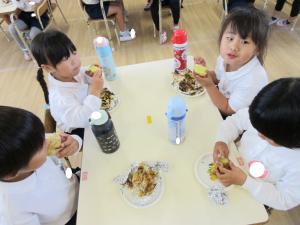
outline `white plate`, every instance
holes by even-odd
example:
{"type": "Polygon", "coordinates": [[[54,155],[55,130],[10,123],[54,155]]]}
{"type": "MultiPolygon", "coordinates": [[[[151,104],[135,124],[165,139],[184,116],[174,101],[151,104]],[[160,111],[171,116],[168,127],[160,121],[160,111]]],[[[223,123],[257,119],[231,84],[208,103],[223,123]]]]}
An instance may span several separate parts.
{"type": "Polygon", "coordinates": [[[195,175],[197,179],[204,187],[209,188],[213,187],[214,186],[219,185],[225,188],[225,190],[228,190],[232,188],[234,186],[232,185],[228,187],[223,186],[221,182],[218,179],[214,181],[211,180],[209,175],[208,172],[209,164],[213,162],[213,153],[206,153],[202,155],[201,155],[195,164],[195,175]]]}
{"type": "MultiPolygon", "coordinates": [[[[111,99],[111,104],[109,108],[107,109],[105,109],[109,112],[113,111],[119,103],[120,101],[118,95],[115,95],[117,94],[113,91],[112,90],[105,82],[103,88],[106,88],[114,94],[113,96],[114,96],[112,100],[111,99]]],[[[91,65],[86,65],[88,66],[83,66],[84,70],[86,71],[90,66],[91,65]]],[[[103,109],[101,106],[100,109],[103,109]]]]}
{"type": "MultiPolygon", "coordinates": [[[[111,100],[110,107],[107,109],[106,110],[110,112],[114,110],[119,103],[119,99],[117,95],[109,88],[107,87],[103,87],[106,88],[114,94],[112,99],[111,100]]],[[[101,109],[103,109],[102,106],[101,109]]]]}
{"type": "Polygon", "coordinates": [[[178,74],[178,80],[174,79],[174,76],[177,76],[177,75],[172,74],[173,78],[172,79],[171,85],[173,86],[175,90],[179,92],[181,94],[185,96],[192,97],[197,97],[203,95],[205,93],[205,89],[203,86],[201,91],[197,91],[196,93],[192,95],[187,92],[184,92],[180,90],[179,86],[180,80],[181,82],[180,76],[184,76],[185,75],[180,75],[178,74]]]}
{"type": "Polygon", "coordinates": [[[120,188],[122,198],[131,206],[137,208],[143,208],[151,206],[157,203],[161,198],[163,194],[164,190],[164,187],[163,180],[160,175],[156,186],[151,194],[147,196],[141,197],[139,197],[135,194],[129,189],[125,186],[122,186],[121,189],[120,188]]]}

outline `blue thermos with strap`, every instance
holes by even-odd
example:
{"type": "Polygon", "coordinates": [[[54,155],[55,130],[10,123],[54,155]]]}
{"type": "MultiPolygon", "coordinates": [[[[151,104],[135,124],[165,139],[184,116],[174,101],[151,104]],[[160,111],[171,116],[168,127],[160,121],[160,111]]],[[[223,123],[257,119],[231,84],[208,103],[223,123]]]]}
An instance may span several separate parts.
{"type": "Polygon", "coordinates": [[[178,96],[174,96],[170,98],[168,103],[166,115],[168,119],[168,137],[170,142],[174,144],[180,144],[184,141],[185,137],[186,125],[186,117],[187,109],[186,104],[183,98],[183,97],[178,96]]]}
{"type": "Polygon", "coordinates": [[[108,39],[104,37],[96,37],[98,38],[94,39],[94,44],[98,58],[100,66],[102,67],[102,70],[106,79],[110,81],[115,80],[116,76],[116,69],[112,53],[111,47],[110,47],[108,39]]]}

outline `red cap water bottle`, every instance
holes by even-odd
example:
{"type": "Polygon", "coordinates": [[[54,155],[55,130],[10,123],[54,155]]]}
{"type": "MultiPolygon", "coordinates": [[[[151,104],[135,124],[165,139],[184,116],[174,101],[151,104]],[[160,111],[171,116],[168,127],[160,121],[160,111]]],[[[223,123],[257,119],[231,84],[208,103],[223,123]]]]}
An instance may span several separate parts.
{"type": "Polygon", "coordinates": [[[174,33],[172,39],[173,46],[174,60],[174,66],[175,72],[183,74],[187,72],[187,34],[185,30],[181,29],[177,29],[174,33]]]}

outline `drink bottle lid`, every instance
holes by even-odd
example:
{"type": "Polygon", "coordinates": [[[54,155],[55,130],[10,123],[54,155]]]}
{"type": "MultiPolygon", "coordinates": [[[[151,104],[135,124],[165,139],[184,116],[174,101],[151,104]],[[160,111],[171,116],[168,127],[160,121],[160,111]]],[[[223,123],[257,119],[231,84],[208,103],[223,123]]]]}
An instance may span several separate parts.
{"type": "Polygon", "coordinates": [[[90,125],[102,125],[107,122],[109,117],[108,116],[107,112],[104,110],[98,110],[100,111],[96,111],[91,114],[90,118],[89,122],[90,120],[90,125]]]}
{"type": "Polygon", "coordinates": [[[97,47],[103,47],[108,45],[109,43],[107,38],[100,36],[94,39],[94,46],[97,47]]]}
{"type": "Polygon", "coordinates": [[[168,103],[167,112],[166,114],[169,119],[174,120],[179,120],[183,119],[186,115],[187,110],[186,105],[184,99],[180,96],[174,96],[170,98],[168,103]]]}
{"type": "Polygon", "coordinates": [[[187,42],[187,32],[183,29],[177,29],[174,33],[172,39],[172,43],[175,44],[182,44],[186,42],[187,42]]]}

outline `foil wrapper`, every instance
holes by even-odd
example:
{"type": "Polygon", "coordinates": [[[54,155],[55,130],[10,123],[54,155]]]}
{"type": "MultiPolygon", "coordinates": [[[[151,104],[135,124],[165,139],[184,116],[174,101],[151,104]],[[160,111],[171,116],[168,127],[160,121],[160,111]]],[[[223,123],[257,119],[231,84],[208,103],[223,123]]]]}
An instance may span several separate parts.
{"type": "Polygon", "coordinates": [[[208,197],[217,204],[220,205],[224,205],[228,203],[228,196],[224,188],[218,185],[216,186],[211,187],[208,193],[208,197]]]}

